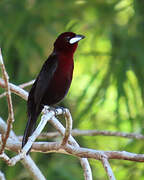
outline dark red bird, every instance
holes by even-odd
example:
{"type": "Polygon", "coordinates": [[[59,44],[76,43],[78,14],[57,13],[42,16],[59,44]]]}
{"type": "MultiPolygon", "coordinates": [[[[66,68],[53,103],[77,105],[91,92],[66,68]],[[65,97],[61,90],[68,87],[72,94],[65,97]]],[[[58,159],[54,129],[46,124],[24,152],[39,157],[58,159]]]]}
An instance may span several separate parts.
{"type": "Polygon", "coordinates": [[[23,138],[22,143],[22,147],[25,145],[28,140],[28,137],[32,135],[33,131],[35,130],[36,122],[36,121],[44,106],[45,105],[51,106],[57,103],[63,99],[69,90],[72,79],[73,73],[74,64],[73,60],[73,56],[76,49],[80,40],[84,38],[84,36],[82,35],[76,35],[75,33],[71,32],[66,32],[59,35],[54,44],[54,49],[52,53],[45,62],[31,89],[29,93],[27,104],[28,118],[27,124],[25,129],[23,138]]]}

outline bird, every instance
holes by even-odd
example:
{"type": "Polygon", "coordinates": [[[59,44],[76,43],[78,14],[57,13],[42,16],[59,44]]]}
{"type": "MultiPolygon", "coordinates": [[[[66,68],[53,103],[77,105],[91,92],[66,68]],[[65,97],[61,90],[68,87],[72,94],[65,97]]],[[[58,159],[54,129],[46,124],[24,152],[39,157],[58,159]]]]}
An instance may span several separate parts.
{"type": "MultiPolygon", "coordinates": [[[[82,39],[86,37],[72,32],[64,32],[58,36],[54,43],[53,51],[44,63],[34,83],[31,88],[28,96],[27,107],[27,113],[28,119],[24,133],[22,141],[22,149],[26,143],[27,143],[28,139],[32,134],[34,131],[36,127],[36,122],[44,106],[45,105],[52,106],[60,102],[66,95],[67,94],[70,87],[73,75],[74,63],[73,57],[78,45],[78,42],[82,39]]],[[[28,150],[27,155],[29,152],[28,150]]]]}

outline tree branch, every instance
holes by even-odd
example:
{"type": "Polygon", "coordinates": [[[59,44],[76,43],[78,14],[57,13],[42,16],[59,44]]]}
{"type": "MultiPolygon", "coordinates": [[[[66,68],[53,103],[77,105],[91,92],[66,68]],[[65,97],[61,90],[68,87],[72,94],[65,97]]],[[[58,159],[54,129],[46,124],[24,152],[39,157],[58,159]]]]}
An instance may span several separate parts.
{"type": "MultiPolygon", "coordinates": [[[[22,161],[22,163],[24,166],[35,180],[46,180],[42,173],[41,173],[40,169],[39,169],[31,158],[30,156],[26,156],[22,161]]],[[[21,143],[18,139],[14,132],[11,129],[10,134],[10,136],[7,141],[6,146],[7,149],[7,145],[11,147],[12,149],[10,150],[17,152],[19,151],[21,147],[21,143]],[[12,143],[13,141],[13,145],[12,143]]],[[[5,122],[4,122],[2,118],[0,118],[0,133],[2,134],[6,132],[7,126],[5,122]]],[[[9,164],[10,164],[10,160],[8,156],[6,154],[2,154],[2,157],[0,157],[4,159],[4,161],[5,161],[9,164]]],[[[2,143],[1,139],[2,140],[0,135],[0,143],[1,141],[2,143]]]]}
{"type": "Polygon", "coordinates": [[[69,136],[71,135],[72,125],[72,118],[70,113],[68,109],[65,108],[63,111],[64,111],[64,113],[66,121],[66,126],[65,131],[61,145],[62,146],[63,146],[68,143],[69,136]]]}
{"type": "Polygon", "coordinates": [[[0,170],[0,180],[6,180],[4,175],[0,170]]]}
{"type": "MultiPolygon", "coordinates": [[[[27,87],[33,84],[35,80],[31,80],[31,81],[18,85],[18,87],[23,88],[27,87]]],[[[0,98],[4,97],[5,95],[6,97],[6,92],[5,92],[1,94],[0,93],[0,98]]]]}
{"type": "MultiPolygon", "coordinates": [[[[79,158],[80,162],[82,166],[83,167],[85,180],[92,180],[92,174],[90,166],[88,160],[85,158],[79,158]]],[[[64,136],[65,130],[65,129],[61,123],[56,119],[58,118],[53,117],[49,122],[55,127],[62,136],[64,136]]],[[[74,138],[70,135],[69,138],[68,143],[74,146],[75,147],[79,147],[78,143],[76,142],[74,138]]]]}
{"type": "Polygon", "coordinates": [[[102,160],[101,160],[104,167],[108,176],[109,180],[116,180],[110,165],[107,158],[106,157],[102,157],[102,160]]]}
{"type": "MultiPolygon", "coordinates": [[[[39,152],[48,153],[55,152],[65,154],[69,154],[77,157],[84,158],[92,158],[101,161],[103,157],[106,157],[108,159],[118,159],[131,161],[140,162],[144,162],[144,154],[138,154],[125,151],[107,151],[97,150],[86,148],[75,146],[68,144],[66,146],[62,147],[60,142],[36,142],[34,143],[33,143],[31,151],[34,152],[39,152]]],[[[8,138],[8,141],[6,145],[6,148],[9,150],[17,152],[20,150],[21,146],[21,142],[17,142],[11,138],[8,138]]],[[[0,137],[0,142],[1,140],[1,135],[0,137]]]]}
{"type": "Polygon", "coordinates": [[[32,85],[35,81],[36,80],[32,80],[30,81],[19,85],[20,88],[24,88],[32,85]]]}
{"type": "MultiPolygon", "coordinates": [[[[26,91],[19,87],[11,83],[9,83],[9,85],[11,92],[12,92],[21,97],[25,100],[27,100],[28,94],[26,91]]],[[[0,86],[3,88],[7,87],[6,86],[4,80],[0,78],[0,86]]]]}
{"type": "MultiPolygon", "coordinates": [[[[132,139],[142,140],[144,139],[144,135],[136,133],[131,133],[119,132],[115,132],[103,130],[84,130],[74,129],[72,130],[71,131],[71,135],[74,136],[95,136],[99,135],[104,136],[111,136],[120,137],[132,139]]],[[[38,139],[51,138],[55,138],[61,135],[60,134],[59,132],[47,132],[49,133],[44,133],[40,134],[40,137],[39,135],[38,139]]],[[[21,138],[23,137],[18,137],[21,138]]]]}
{"type": "Polygon", "coordinates": [[[11,93],[9,85],[9,77],[6,70],[3,60],[1,50],[0,48],[0,63],[2,74],[5,84],[6,93],[8,106],[8,115],[7,126],[7,130],[5,135],[2,139],[2,144],[0,152],[0,154],[2,154],[4,150],[6,143],[7,140],[9,136],[11,128],[12,128],[12,124],[14,121],[14,115],[12,101],[11,97],[11,93]]]}

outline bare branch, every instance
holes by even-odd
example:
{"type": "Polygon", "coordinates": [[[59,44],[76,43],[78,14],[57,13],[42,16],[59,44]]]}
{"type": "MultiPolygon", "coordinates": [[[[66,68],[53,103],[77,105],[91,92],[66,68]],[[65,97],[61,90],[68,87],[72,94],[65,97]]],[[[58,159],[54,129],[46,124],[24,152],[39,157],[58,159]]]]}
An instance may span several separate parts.
{"type": "Polygon", "coordinates": [[[66,125],[65,132],[61,145],[64,146],[68,141],[69,137],[71,133],[72,127],[72,118],[70,113],[68,109],[65,108],[64,111],[64,113],[66,121],[66,125]]]}
{"type": "MultiPolygon", "coordinates": [[[[31,151],[38,152],[42,152],[47,153],[54,152],[66,154],[70,154],[77,157],[83,158],[92,158],[101,161],[103,157],[106,157],[108,159],[117,159],[133,161],[140,162],[144,162],[144,154],[139,154],[123,151],[109,151],[95,150],[87,148],[84,148],[67,144],[63,147],[61,147],[61,143],[57,142],[37,142],[33,143],[31,151]]],[[[10,150],[18,152],[20,150],[21,146],[21,142],[17,142],[14,140],[10,138],[8,138],[8,141],[6,145],[6,148],[10,150]]],[[[1,140],[1,135],[0,137],[0,142],[1,140]]]]}
{"type": "Polygon", "coordinates": [[[111,167],[109,163],[107,158],[106,157],[102,157],[102,160],[101,160],[104,167],[108,176],[109,180],[116,180],[111,167]]]}
{"type": "MultiPolygon", "coordinates": [[[[11,83],[9,83],[10,90],[14,93],[26,100],[27,100],[28,94],[26,91],[19,87],[11,83]]],[[[0,78],[0,87],[5,88],[6,86],[4,80],[0,78]]]]}
{"type": "MultiPolygon", "coordinates": [[[[92,180],[92,174],[90,166],[88,160],[85,158],[79,158],[80,162],[82,166],[83,167],[85,180],[92,180]]],[[[65,130],[65,129],[61,123],[56,119],[58,118],[53,117],[49,122],[55,127],[62,136],[64,136],[65,130]]],[[[70,134],[68,141],[68,143],[73,145],[74,147],[78,147],[79,149],[79,145],[78,144],[72,136],[70,134]]]]}
{"type": "Polygon", "coordinates": [[[23,165],[25,166],[33,178],[35,180],[46,180],[46,179],[43,175],[40,170],[36,165],[29,155],[27,156],[26,156],[24,160],[22,160],[23,165]]]}
{"type": "Polygon", "coordinates": [[[71,148],[71,145],[67,145],[65,150],[68,152],[73,154],[74,155],[79,157],[92,158],[99,160],[101,160],[102,157],[105,156],[109,159],[120,159],[127,160],[131,161],[144,162],[144,154],[137,154],[124,151],[103,151],[95,150],[87,148],[82,148],[78,147],[80,148],[75,147],[75,150],[72,146],[71,148]]]}
{"type": "Polygon", "coordinates": [[[5,84],[6,93],[8,105],[8,110],[9,114],[8,115],[7,126],[7,130],[5,136],[2,140],[2,146],[0,152],[0,154],[3,153],[6,143],[7,140],[9,136],[10,132],[10,131],[12,128],[12,124],[14,121],[14,115],[12,101],[11,97],[11,93],[9,85],[9,77],[6,71],[5,65],[4,65],[2,56],[1,49],[0,50],[0,63],[2,74],[5,84]]]}
{"type": "Polygon", "coordinates": [[[10,165],[10,161],[9,163],[10,159],[4,152],[0,154],[0,158],[4,160],[8,165],[10,165]]]}
{"type": "Polygon", "coordinates": [[[102,131],[98,130],[81,130],[76,129],[72,130],[71,134],[74,136],[94,136],[98,135],[107,136],[112,136],[121,137],[133,139],[144,139],[144,135],[136,133],[131,133],[119,132],[115,132],[103,130],[102,131]]]}
{"type": "MultiPolygon", "coordinates": [[[[25,155],[29,150],[36,139],[42,131],[47,123],[52,117],[53,115],[54,117],[55,113],[54,111],[50,111],[48,110],[47,106],[44,106],[44,108],[42,112],[43,114],[41,118],[41,120],[39,124],[38,125],[38,126],[34,132],[28,139],[28,141],[25,145],[22,150],[22,154],[23,154],[25,155]],[[50,112],[48,114],[47,111],[48,111],[50,112]]],[[[23,156],[21,156],[21,152],[19,155],[16,156],[20,156],[20,159],[17,160],[19,161],[23,156]]],[[[17,162],[16,160],[15,164],[17,162]]]]}
{"type": "Polygon", "coordinates": [[[85,180],[92,180],[92,174],[90,166],[88,161],[87,158],[81,158],[80,161],[82,167],[84,171],[84,174],[85,180]]]}
{"type": "Polygon", "coordinates": [[[36,80],[32,80],[30,81],[19,85],[20,88],[24,88],[29,86],[33,84],[35,81],[36,80]]]}
{"type": "MultiPolygon", "coordinates": [[[[24,88],[29,86],[33,84],[35,80],[31,80],[31,81],[18,85],[20,88],[24,88]]],[[[1,94],[0,93],[0,98],[4,97],[5,95],[6,97],[6,92],[5,92],[1,94]]]]}
{"type": "MultiPolygon", "coordinates": [[[[113,136],[126,138],[133,139],[142,140],[144,139],[144,135],[136,133],[131,133],[119,132],[115,132],[103,130],[102,131],[98,130],[84,130],[74,129],[72,130],[71,131],[71,135],[74,136],[99,136],[97,135],[106,136],[113,136]]],[[[45,133],[39,134],[41,135],[37,138],[39,139],[50,138],[54,138],[60,136],[60,133],[58,132],[47,132],[49,133],[45,133]]],[[[20,139],[23,137],[19,137],[20,139]]]]}
{"type": "MultiPolygon", "coordinates": [[[[44,110],[43,111],[44,115],[42,116],[41,121],[44,120],[44,121],[41,125],[39,124],[37,128],[34,132],[32,136],[31,136],[26,144],[23,149],[21,154],[13,158],[13,163],[15,160],[15,163],[20,160],[24,156],[31,146],[36,138],[38,136],[44,127],[48,120],[49,120],[57,130],[64,136],[65,134],[65,129],[59,121],[54,117],[55,113],[55,111],[50,110],[45,106],[44,110]],[[41,130],[39,130],[40,128],[41,130]]],[[[85,180],[92,180],[92,176],[91,169],[89,165],[88,160],[84,158],[80,158],[80,161],[84,171],[85,180]]],[[[72,136],[69,136],[69,138],[68,142],[73,145],[79,147],[79,146],[75,140],[74,140],[72,136]]],[[[57,108],[57,115],[64,113],[60,107],[58,110],[57,108]]],[[[68,118],[72,118],[71,117],[68,113],[68,118]]],[[[70,128],[71,126],[70,124],[70,126],[68,125],[70,128]]],[[[71,119],[70,121],[72,121],[71,119]]],[[[60,147],[59,148],[60,150],[60,147]]]]}
{"type": "MultiPolygon", "coordinates": [[[[4,120],[0,117],[0,134],[3,134],[1,135],[5,134],[6,130],[7,130],[7,126],[4,120]]],[[[18,141],[18,138],[12,130],[11,129],[9,137],[15,140],[16,138],[18,141]]]]}
{"type": "Polygon", "coordinates": [[[0,170],[0,180],[6,180],[4,175],[0,170]]]}
{"type": "MultiPolygon", "coordinates": [[[[35,180],[45,180],[45,178],[38,167],[36,165],[32,159],[31,160],[30,156],[26,156],[22,161],[22,163],[27,169],[31,175],[35,180]]],[[[18,139],[17,137],[11,129],[10,136],[11,137],[9,137],[7,142],[6,147],[10,145],[12,151],[16,151],[17,152],[19,151],[21,147],[21,143],[18,139]],[[13,145],[12,143],[13,141],[13,145]]],[[[0,118],[0,132],[1,134],[5,132],[6,131],[7,127],[6,123],[1,119],[3,118],[0,118]]],[[[7,163],[12,165],[12,163],[7,155],[5,154],[3,155],[2,153],[3,157],[1,158],[5,158],[5,160],[7,163]]],[[[0,138],[0,143],[1,141],[1,140],[0,138]]],[[[1,138],[1,135],[0,137],[1,138]]]]}
{"type": "Polygon", "coordinates": [[[5,92],[1,94],[0,93],[0,98],[4,97],[4,95],[5,97],[7,93],[5,92]]]}

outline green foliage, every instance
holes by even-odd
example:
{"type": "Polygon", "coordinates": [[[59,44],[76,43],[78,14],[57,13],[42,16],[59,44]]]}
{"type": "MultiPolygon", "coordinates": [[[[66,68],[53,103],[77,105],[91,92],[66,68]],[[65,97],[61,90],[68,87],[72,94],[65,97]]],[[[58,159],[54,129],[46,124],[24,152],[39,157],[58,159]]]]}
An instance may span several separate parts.
{"type": "MultiPolygon", "coordinates": [[[[65,0],[58,1],[18,0],[0,0],[0,45],[2,49],[7,70],[9,74],[11,83],[19,84],[28,81],[36,77],[44,61],[50,53],[52,49],[52,44],[57,36],[64,31],[74,31],[74,32],[83,34],[87,37],[80,44],[75,56],[75,69],[73,82],[69,93],[61,105],[68,107],[71,111],[73,116],[75,128],[84,129],[96,129],[132,132],[138,132],[143,133],[144,105],[144,36],[144,5],[143,1],[129,0],[73,0],[69,1],[65,0]]],[[[37,153],[32,156],[48,179],[83,179],[81,168],[78,159],[55,154],[47,155],[37,153]]],[[[82,137],[78,139],[81,146],[97,149],[108,150],[125,150],[138,153],[143,153],[143,143],[139,141],[108,137],[82,137]]],[[[142,164],[115,160],[111,162],[114,172],[119,180],[127,178],[127,180],[133,179],[143,179],[144,177],[142,164]]],[[[19,134],[23,134],[25,123],[26,125],[26,103],[20,98],[13,94],[13,100],[15,116],[14,130],[19,134]]],[[[1,170],[6,173],[7,179],[29,179],[27,172],[23,173],[20,163],[15,167],[8,169],[4,162],[0,162],[1,170]]],[[[106,179],[103,168],[98,161],[90,160],[93,171],[94,179],[106,179]]],[[[7,111],[6,98],[0,99],[1,116],[6,120],[7,118],[7,111]]]]}

